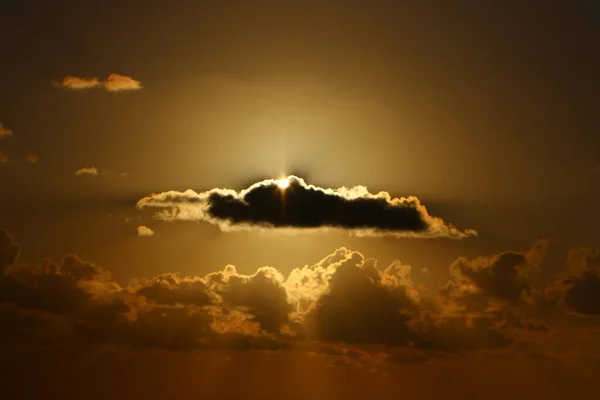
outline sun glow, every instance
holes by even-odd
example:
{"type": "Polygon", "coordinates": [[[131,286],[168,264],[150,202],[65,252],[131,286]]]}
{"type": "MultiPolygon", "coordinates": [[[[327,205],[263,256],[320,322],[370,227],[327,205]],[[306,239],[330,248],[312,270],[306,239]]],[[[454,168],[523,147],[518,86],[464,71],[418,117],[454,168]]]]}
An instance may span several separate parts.
{"type": "Polygon", "coordinates": [[[276,183],[279,188],[283,190],[284,190],[289,187],[290,183],[290,182],[287,177],[282,179],[280,179],[276,180],[276,183]]]}

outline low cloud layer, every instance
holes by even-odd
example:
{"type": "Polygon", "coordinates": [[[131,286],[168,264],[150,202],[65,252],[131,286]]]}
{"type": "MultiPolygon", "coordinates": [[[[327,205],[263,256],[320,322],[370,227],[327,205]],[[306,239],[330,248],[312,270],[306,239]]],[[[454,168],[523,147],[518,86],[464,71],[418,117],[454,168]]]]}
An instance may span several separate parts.
{"type": "MultiPolygon", "coordinates": [[[[344,343],[365,347],[382,345],[428,352],[455,353],[469,351],[515,349],[542,343],[578,325],[577,318],[598,329],[600,321],[592,318],[600,313],[597,306],[599,298],[597,254],[589,249],[573,250],[565,268],[547,287],[536,287],[527,276],[534,270],[541,268],[548,243],[542,240],[524,252],[510,251],[487,257],[456,260],[450,267],[450,282],[435,296],[436,288],[422,288],[413,282],[411,267],[395,261],[383,269],[359,252],[341,248],[313,265],[293,269],[286,275],[271,267],[261,267],[253,274],[240,274],[233,265],[203,276],[183,276],[170,272],[121,284],[115,281],[106,269],[70,254],[57,263],[49,260],[39,265],[18,264],[19,248],[6,232],[0,230],[0,320],[9,328],[0,335],[121,344],[179,350],[198,348],[305,348],[312,343],[344,343]],[[538,338],[525,344],[526,337],[538,338]]],[[[340,365],[359,366],[367,355],[359,351],[327,346],[319,352],[346,358],[340,365]]],[[[417,360],[405,354],[395,362],[428,362],[422,352],[417,360]]]]}
{"type": "Polygon", "coordinates": [[[88,89],[97,87],[101,87],[110,92],[115,92],[141,90],[142,86],[141,82],[128,76],[112,73],[105,80],[101,80],[98,78],[90,78],[71,76],[66,76],[56,85],[66,88],[76,90],[88,89]]]}
{"type": "Polygon", "coordinates": [[[255,184],[239,192],[228,189],[214,189],[204,192],[196,192],[190,189],[184,192],[170,191],[150,195],[138,201],[138,208],[154,207],[163,209],[154,215],[157,219],[172,221],[180,220],[203,221],[219,226],[223,231],[250,229],[342,229],[360,236],[431,237],[443,237],[460,239],[476,235],[473,229],[460,230],[449,223],[428,214],[427,210],[416,197],[392,198],[388,192],[369,193],[366,187],[358,186],[350,188],[326,189],[307,184],[304,180],[295,176],[279,180],[269,179],[255,184]]]}

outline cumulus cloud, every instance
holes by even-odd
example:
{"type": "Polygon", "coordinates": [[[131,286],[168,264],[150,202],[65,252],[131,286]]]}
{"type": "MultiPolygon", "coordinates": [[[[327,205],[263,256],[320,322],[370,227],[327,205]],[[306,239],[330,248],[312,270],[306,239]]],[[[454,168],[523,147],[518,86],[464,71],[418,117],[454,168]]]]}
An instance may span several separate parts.
{"type": "Polygon", "coordinates": [[[459,258],[453,262],[450,268],[452,279],[443,291],[444,295],[451,301],[470,310],[483,311],[491,306],[506,303],[512,304],[529,299],[533,294],[533,289],[529,280],[530,273],[541,269],[541,264],[547,252],[548,246],[548,240],[540,240],[528,251],[522,252],[508,251],[488,257],[479,257],[470,260],[464,257],[459,258]]]}
{"type": "Polygon", "coordinates": [[[547,294],[551,300],[563,305],[571,312],[579,314],[596,316],[600,315],[600,248],[579,247],[569,251],[565,270],[558,274],[553,284],[547,289],[547,294]]]}
{"type": "Polygon", "coordinates": [[[5,127],[4,127],[2,123],[0,123],[0,138],[3,138],[12,136],[13,134],[12,130],[5,127]]]}
{"type": "Polygon", "coordinates": [[[70,89],[79,90],[98,87],[102,87],[109,92],[115,92],[139,90],[142,88],[142,83],[128,76],[112,73],[104,80],[94,77],[90,78],[71,76],[66,76],[57,84],[58,86],[70,89]]]}
{"type": "Polygon", "coordinates": [[[151,229],[145,226],[141,225],[137,227],[137,236],[145,237],[152,236],[156,233],[151,229]]]}
{"type": "Polygon", "coordinates": [[[416,197],[394,198],[387,192],[372,194],[363,185],[351,188],[325,189],[307,184],[304,180],[295,176],[280,180],[269,179],[255,184],[239,192],[227,189],[215,189],[205,192],[196,192],[190,189],[184,192],[170,191],[150,195],[138,201],[138,208],[153,207],[163,209],[155,214],[156,218],[170,221],[183,220],[204,221],[218,226],[225,231],[243,229],[343,229],[360,236],[431,237],[445,237],[459,239],[477,235],[473,229],[461,231],[449,223],[428,214],[427,210],[416,197]]]}
{"type": "Polygon", "coordinates": [[[19,248],[5,231],[0,231],[0,322],[12,326],[0,335],[59,337],[103,343],[114,343],[181,350],[197,348],[274,349],[296,348],[310,350],[329,358],[331,366],[360,366],[374,362],[378,358],[365,350],[382,345],[393,346],[392,357],[385,358],[389,363],[426,362],[438,351],[453,353],[486,349],[504,349],[521,341],[524,335],[556,335],[545,325],[523,317],[539,303],[554,306],[556,316],[566,307],[580,314],[597,314],[598,276],[587,278],[591,270],[598,271],[598,254],[588,249],[573,251],[569,257],[568,273],[582,280],[561,279],[560,301],[548,302],[544,293],[523,275],[540,268],[547,245],[543,240],[524,252],[510,251],[487,257],[457,260],[451,267],[453,287],[442,291],[440,299],[430,298],[427,291],[414,283],[410,267],[396,260],[386,267],[378,267],[377,261],[352,250],[341,248],[314,264],[292,269],[287,275],[271,267],[262,267],[252,274],[242,274],[232,265],[202,276],[183,276],[171,271],[154,277],[133,280],[125,285],[117,283],[104,268],[70,254],[57,263],[48,260],[40,264],[28,265],[18,263],[19,248]]]}
{"type": "Polygon", "coordinates": [[[85,167],[78,170],[75,173],[76,176],[86,176],[84,175],[93,176],[98,176],[99,172],[97,168],[93,166],[91,167],[85,167]]]}

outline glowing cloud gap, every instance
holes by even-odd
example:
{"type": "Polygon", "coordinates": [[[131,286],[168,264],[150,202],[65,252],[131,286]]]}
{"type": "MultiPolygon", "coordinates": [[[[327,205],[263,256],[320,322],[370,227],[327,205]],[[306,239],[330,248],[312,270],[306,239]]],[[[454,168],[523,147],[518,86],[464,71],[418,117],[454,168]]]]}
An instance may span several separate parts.
{"type": "Polygon", "coordinates": [[[351,188],[326,189],[307,184],[302,178],[290,176],[284,179],[267,179],[238,192],[230,189],[214,189],[204,192],[196,192],[189,189],[183,192],[171,191],[149,195],[138,201],[137,208],[155,207],[163,209],[155,214],[155,218],[167,221],[203,221],[216,225],[224,231],[255,229],[263,230],[306,231],[336,229],[345,230],[356,236],[380,236],[426,238],[442,237],[460,239],[478,235],[473,229],[460,230],[439,218],[429,215],[424,205],[415,196],[394,198],[388,192],[370,193],[364,185],[351,188]]]}

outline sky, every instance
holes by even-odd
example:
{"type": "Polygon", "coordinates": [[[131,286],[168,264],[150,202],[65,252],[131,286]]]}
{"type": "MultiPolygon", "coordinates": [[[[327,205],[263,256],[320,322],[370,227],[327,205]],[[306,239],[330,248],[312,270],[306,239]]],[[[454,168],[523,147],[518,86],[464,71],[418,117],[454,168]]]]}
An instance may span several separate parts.
{"type": "Polygon", "coordinates": [[[131,0],[0,0],[0,347],[4,348],[0,380],[11,398],[67,398],[88,389],[92,398],[112,398],[120,387],[123,398],[209,397],[293,398],[436,397],[565,396],[596,388],[593,377],[600,367],[600,212],[600,123],[598,110],[600,14],[593,1],[304,1],[210,1],[146,2],[131,0]],[[76,369],[79,378],[68,384],[61,379],[76,369]],[[39,385],[22,387],[35,376],[39,385]]]}

